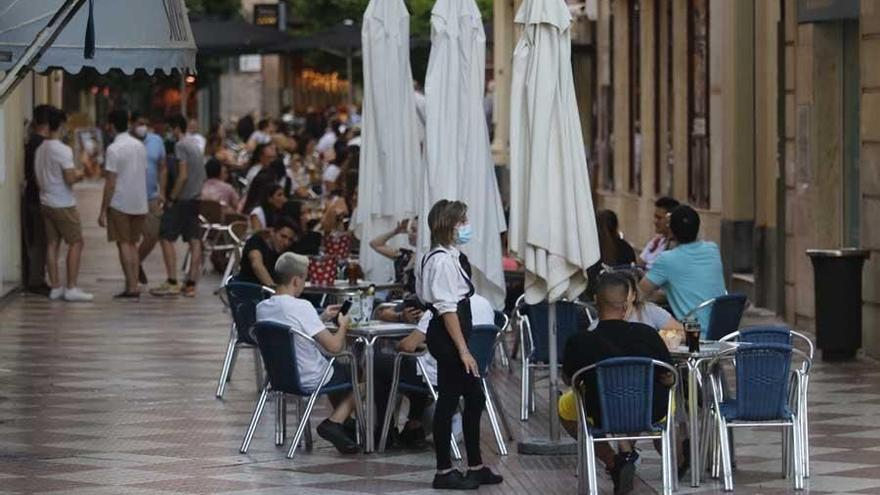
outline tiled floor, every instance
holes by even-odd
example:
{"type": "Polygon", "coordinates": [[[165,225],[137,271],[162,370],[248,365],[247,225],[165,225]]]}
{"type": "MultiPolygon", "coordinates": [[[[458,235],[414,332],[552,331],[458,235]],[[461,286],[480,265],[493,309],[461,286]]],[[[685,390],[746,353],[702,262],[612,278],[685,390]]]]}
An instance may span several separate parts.
{"type": "MultiPolygon", "coordinates": [[[[86,254],[81,285],[97,294],[96,302],[84,304],[53,303],[35,296],[14,295],[0,307],[0,493],[117,494],[293,494],[349,495],[355,493],[427,493],[434,459],[430,452],[394,452],[383,455],[341,457],[326,443],[317,439],[314,451],[289,462],[272,442],[272,408],[268,408],[249,455],[239,455],[237,450],[256,398],[251,355],[242,354],[223,401],[213,396],[226,341],[229,317],[211,291],[218,278],[211,275],[195,300],[143,298],[139,303],[114,302],[109,297],[121,287],[115,251],[95,224],[99,189],[94,185],[80,188],[81,213],[86,225],[86,254]]],[[[880,493],[880,366],[867,360],[844,365],[817,364],[813,375],[811,401],[813,474],[806,493],[880,493]]],[[[506,484],[480,490],[485,493],[575,493],[574,458],[517,456],[514,443],[509,458],[499,458],[486,421],[483,445],[489,461],[507,477],[506,484]]],[[[780,479],[779,433],[737,432],[736,493],[791,493],[789,480],[780,479]]],[[[659,464],[655,454],[644,450],[637,493],[653,493],[659,484],[659,464]]],[[[494,376],[507,412],[518,411],[518,378],[497,370],[494,376]]],[[[528,424],[512,419],[517,439],[544,432],[547,414],[541,408],[528,424]]],[[[719,493],[717,482],[711,480],[698,489],[682,488],[682,493],[719,493]]],[[[161,260],[156,252],[147,268],[158,279],[161,260]]],[[[610,493],[610,482],[601,476],[603,493],[610,493]]]]}

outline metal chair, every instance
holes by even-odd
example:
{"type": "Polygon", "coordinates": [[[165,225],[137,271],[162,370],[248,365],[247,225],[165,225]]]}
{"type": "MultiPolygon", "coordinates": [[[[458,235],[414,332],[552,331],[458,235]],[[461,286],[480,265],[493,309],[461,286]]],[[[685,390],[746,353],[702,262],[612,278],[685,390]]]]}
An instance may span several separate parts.
{"type": "MultiPolygon", "coordinates": [[[[257,342],[266,367],[267,377],[247,431],[240,448],[242,454],[247,453],[268,397],[272,394],[276,401],[276,422],[275,443],[279,446],[284,444],[286,431],[286,394],[308,398],[306,408],[299,407],[299,423],[291,446],[287,454],[287,459],[292,459],[304,434],[309,427],[309,418],[319,395],[356,389],[357,377],[357,363],[351,352],[329,353],[313,339],[305,334],[286,325],[273,322],[263,321],[254,325],[254,336],[257,342]],[[295,339],[303,339],[315,346],[328,360],[321,373],[320,383],[324,384],[332,375],[336,358],[348,358],[351,372],[351,381],[345,383],[319,386],[312,391],[301,384],[297,363],[295,339]]],[[[354,393],[356,404],[356,413],[359,431],[363,432],[363,407],[358,393],[354,393]]]]}
{"type": "Polygon", "coordinates": [[[486,407],[500,455],[504,456],[508,455],[505,439],[514,440],[506,416],[501,408],[501,403],[494,388],[488,378],[498,341],[502,334],[499,328],[493,325],[478,325],[473,327],[469,339],[468,345],[477,363],[479,371],[481,383],[486,400],[486,407]],[[501,426],[503,426],[506,437],[502,435],[501,426]]]}
{"type": "Polygon", "coordinates": [[[572,378],[572,388],[576,394],[578,414],[578,493],[598,494],[596,459],[594,447],[595,442],[612,442],[620,440],[661,439],[663,495],[671,495],[677,480],[673,400],[678,382],[678,374],[674,367],[664,362],[641,357],[622,357],[607,359],[578,370],[572,378]],[[656,371],[667,371],[673,375],[673,382],[668,392],[668,404],[665,418],[659,422],[653,422],[653,405],[656,371]],[[600,411],[586,411],[584,397],[585,380],[591,375],[595,375],[595,385],[599,400],[600,411]],[[599,418],[598,425],[591,424],[590,418],[599,418]]]}
{"type": "MultiPolygon", "coordinates": [[[[438,395],[433,384],[427,378],[427,374],[424,362],[427,352],[426,347],[412,353],[399,351],[395,354],[392,383],[385,411],[385,415],[378,448],[378,452],[384,452],[391,424],[396,423],[395,414],[397,407],[399,390],[420,393],[429,393],[436,403],[438,395]],[[400,367],[404,358],[415,359],[423,382],[417,383],[401,382],[400,367]]],[[[457,460],[462,459],[454,434],[450,438],[453,457],[457,460]]]]}
{"type": "MultiPolygon", "coordinates": [[[[517,302],[515,313],[519,328],[522,357],[521,365],[522,373],[521,396],[521,413],[520,420],[528,421],[530,412],[534,411],[536,406],[534,394],[534,369],[548,369],[550,343],[548,338],[549,332],[547,328],[549,305],[545,302],[534,305],[525,304],[522,296],[517,302]]],[[[561,351],[570,336],[578,331],[578,314],[585,311],[584,307],[577,303],[565,301],[556,302],[557,312],[557,338],[555,344],[561,351]]]]}
{"type": "Polygon", "coordinates": [[[496,343],[496,349],[498,349],[501,366],[507,368],[509,372],[513,371],[512,365],[509,352],[507,348],[506,337],[508,334],[512,333],[509,317],[501,311],[495,310],[495,326],[500,329],[499,337],[496,343]]]}
{"type": "Polygon", "coordinates": [[[802,384],[800,372],[795,374],[796,380],[790,380],[790,368],[793,354],[803,359],[803,368],[808,371],[812,360],[804,353],[785,344],[754,344],[742,343],[735,348],[722,353],[712,360],[710,368],[714,372],[708,377],[711,383],[712,405],[719,440],[716,445],[720,449],[724,491],[733,491],[732,462],[728,433],[729,428],[742,427],[782,427],[791,430],[790,440],[795,445],[791,451],[790,462],[784,462],[784,472],[789,469],[794,472],[794,490],[802,490],[804,486],[803,468],[802,423],[799,417],[801,401],[796,401],[793,408],[790,399],[790,389],[792,385],[798,388],[794,393],[794,397],[802,397],[799,389],[802,384]],[[720,376],[724,371],[723,362],[736,361],[736,391],[733,397],[725,399],[720,376]]]}
{"type": "Polygon", "coordinates": [[[717,341],[725,336],[738,330],[747,302],[747,297],[742,294],[728,294],[704,301],[691,310],[680,319],[683,321],[693,317],[708,307],[710,312],[708,328],[702,330],[707,340],[717,341]]]}
{"type": "MultiPolygon", "coordinates": [[[[763,325],[761,326],[750,326],[728,335],[720,340],[725,341],[736,341],[754,344],[770,344],[795,345],[795,340],[799,341],[802,346],[808,350],[804,353],[812,360],[814,356],[815,347],[810,338],[803,334],[793,330],[785,325],[763,325]]],[[[795,407],[794,401],[800,401],[798,408],[801,424],[803,455],[802,454],[804,478],[810,478],[810,470],[808,405],[809,369],[803,365],[792,374],[792,381],[797,379],[800,374],[801,385],[799,389],[800,395],[792,398],[790,406],[795,407]]],[[[787,441],[788,436],[784,436],[783,443],[787,441]]]]}
{"type": "Polygon", "coordinates": [[[232,320],[225,357],[216,392],[216,398],[222,398],[227,383],[230,379],[239,348],[252,348],[254,352],[256,378],[258,391],[262,386],[263,381],[259,350],[251,332],[252,328],[256,322],[256,305],[274,293],[272,289],[256,284],[227,279],[225,286],[226,298],[231,312],[232,320]]]}

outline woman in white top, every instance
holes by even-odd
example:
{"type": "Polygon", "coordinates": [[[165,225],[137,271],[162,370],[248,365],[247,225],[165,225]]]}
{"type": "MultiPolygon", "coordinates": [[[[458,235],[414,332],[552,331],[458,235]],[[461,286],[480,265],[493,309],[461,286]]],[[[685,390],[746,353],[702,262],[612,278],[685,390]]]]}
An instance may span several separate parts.
{"type": "Polygon", "coordinates": [[[249,223],[252,231],[256,232],[265,229],[274,223],[274,218],[281,210],[287,201],[283,188],[275,183],[266,188],[262,200],[259,205],[252,209],[249,214],[249,223]]]}
{"type": "Polygon", "coordinates": [[[626,318],[628,322],[642,323],[652,327],[659,331],[684,331],[683,325],[678,321],[667,311],[655,303],[644,301],[641,297],[635,275],[632,273],[627,273],[627,279],[630,287],[628,299],[629,305],[626,318]]]}
{"type": "Polygon", "coordinates": [[[426,337],[428,349],[437,362],[438,399],[435,408],[433,434],[438,469],[432,484],[434,489],[474,489],[483,484],[498,484],[504,479],[483,466],[480,449],[480,422],[484,401],[477,363],[469,350],[467,342],[472,326],[470,299],[474,292],[470,277],[465,268],[469,265],[455,246],[467,243],[472,238],[472,231],[467,219],[467,205],[457,201],[440,200],[431,208],[428,218],[432,248],[419,264],[416,275],[416,291],[419,298],[432,314],[426,337]],[[453,416],[464,397],[463,426],[469,468],[466,476],[452,467],[449,441],[453,416]]]}

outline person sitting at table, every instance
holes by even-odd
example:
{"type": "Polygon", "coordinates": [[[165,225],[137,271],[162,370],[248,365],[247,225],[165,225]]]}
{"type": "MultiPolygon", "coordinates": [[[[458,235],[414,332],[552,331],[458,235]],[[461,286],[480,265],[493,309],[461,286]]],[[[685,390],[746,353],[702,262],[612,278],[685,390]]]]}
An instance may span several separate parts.
{"type": "MultiPolygon", "coordinates": [[[[308,257],[291,253],[283,253],[275,263],[276,291],[275,295],[259,303],[256,308],[256,321],[270,321],[290,326],[313,338],[329,353],[337,353],[345,349],[349,320],[348,316],[340,315],[338,321],[338,329],[332,333],[325,325],[339,314],[339,306],[328,307],[320,316],[313,305],[300,297],[304,288],[309,264],[308,257]]],[[[355,410],[355,399],[352,391],[329,396],[332,407],[332,414],[317,426],[317,434],[331,443],[341,454],[353,454],[359,451],[358,445],[349,435],[344,424],[355,410]]],[[[313,390],[319,386],[323,370],[328,361],[314,345],[302,338],[294,338],[298,370],[302,387],[313,390]]],[[[336,361],[332,375],[324,385],[330,385],[349,382],[351,378],[348,365],[336,361]]]]}
{"type": "Polygon", "coordinates": [[[296,228],[292,220],[286,217],[279,217],[271,229],[254,233],[246,242],[242,250],[242,255],[239,272],[237,276],[238,281],[260,284],[270,287],[275,285],[275,265],[280,255],[288,249],[295,235],[296,228]]]}
{"type": "Polygon", "coordinates": [[[296,236],[290,247],[290,251],[309,256],[315,256],[319,254],[322,242],[322,237],[321,233],[314,230],[314,224],[310,225],[309,218],[309,212],[301,200],[289,200],[282,209],[282,215],[286,216],[292,220],[297,228],[296,232],[296,236]]]}
{"type": "Polygon", "coordinates": [[[646,324],[658,331],[666,331],[683,332],[684,328],[682,324],[677,320],[667,311],[660,306],[652,302],[646,301],[642,298],[638,286],[638,280],[635,272],[629,270],[618,272],[626,277],[629,287],[628,301],[629,307],[625,320],[629,322],[646,324]]]}
{"type": "MultiPolygon", "coordinates": [[[[627,322],[625,318],[629,307],[628,300],[630,286],[625,276],[619,273],[610,272],[600,275],[595,296],[600,321],[593,331],[581,331],[569,338],[565,345],[562,363],[563,379],[570,386],[572,377],[581,369],[609,358],[620,357],[645,357],[672,364],[669,351],[656,330],[644,324],[627,322]]],[[[611,475],[616,495],[631,492],[638,455],[632,441],[618,441],[618,453],[607,443],[599,443],[595,446],[596,454],[611,475]]],[[[577,409],[575,392],[570,390],[559,397],[558,412],[561,423],[568,433],[577,438],[577,409]]],[[[654,388],[653,421],[658,422],[667,415],[668,387],[672,385],[672,375],[668,373],[658,373],[654,388]]],[[[600,408],[595,373],[589,373],[584,380],[584,394],[585,408],[591,424],[599,426],[600,408]]]]}
{"type": "MultiPolygon", "coordinates": [[[[669,223],[670,229],[678,245],[674,248],[659,255],[638,286],[643,296],[649,300],[662,288],[675,316],[680,320],[702,302],[722,295],[726,293],[722,265],[718,246],[713,242],[697,240],[701,221],[699,214],[688,205],[681,205],[671,212],[669,223]]],[[[696,314],[704,334],[708,331],[709,308],[696,314]]]]}
{"type": "Polygon", "coordinates": [[[656,235],[650,240],[646,244],[639,256],[638,263],[648,269],[652,267],[654,262],[661,253],[672,247],[673,236],[669,227],[669,214],[681,204],[672,197],[661,197],[655,201],[654,220],[654,226],[656,235]]]}
{"type": "MultiPolygon", "coordinates": [[[[420,448],[424,443],[426,436],[421,419],[430,399],[426,394],[408,392],[406,395],[410,401],[407,423],[397,437],[406,448],[420,448]]],[[[383,354],[377,356],[375,372],[376,381],[377,413],[378,421],[383,422],[393,376],[394,354],[383,354]]],[[[428,329],[433,315],[430,311],[420,312],[417,328],[397,344],[397,351],[413,353],[420,349],[425,342],[428,329]]],[[[480,295],[475,294],[470,297],[472,325],[495,325],[494,310],[489,301],[480,295]]],[[[407,357],[401,361],[400,376],[401,382],[416,384],[423,383],[415,359],[407,357]]],[[[436,389],[437,383],[437,360],[427,352],[422,359],[428,380],[436,389]]],[[[388,439],[393,439],[396,432],[392,425],[388,439]]],[[[380,431],[383,425],[379,424],[376,431],[380,431]]]]}
{"type": "Polygon", "coordinates": [[[599,276],[605,269],[632,265],[636,260],[635,251],[627,241],[623,239],[619,231],[619,222],[616,213],[608,209],[604,209],[597,212],[596,219],[600,250],[600,260],[587,269],[589,283],[586,297],[591,298],[599,276]]]}
{"type": "Polygon", "coordinates": [[[261,198],[259,204],[248,212],[249,216],[249,224],[253,233],[270,227],[273,223],[275,218],[281,211],[287,201],[282,187],[276,184],[268,183],[262,187],[261,198]]]}
{"type": "Polygon", "coordinates": [[[415,291],[413,270],[414,266],[415,251],[413,247],[417,242],[417,226],[418,219],[407,219],[400,221],[394,229],[377,237],[370,241],[370,247],[383,256],[394,261],[394,283],[403,284],[405,294],[413,294],[415,291]],[[409,247],[394,247],[387,244],[395,236],[406,233],[409,247]]]}

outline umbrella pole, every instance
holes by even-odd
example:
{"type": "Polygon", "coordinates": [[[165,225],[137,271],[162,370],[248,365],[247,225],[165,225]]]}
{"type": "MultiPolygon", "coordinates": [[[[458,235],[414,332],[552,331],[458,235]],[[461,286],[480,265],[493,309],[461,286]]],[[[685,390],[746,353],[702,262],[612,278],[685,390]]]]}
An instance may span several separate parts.
{"type": "Polygon", "coordinates": [[[570,439],[560,439],[560,434],[558,412],[558,360],[557,337],[557,309],[555,303],[549,303],[548,309],[549,372],[550,370],[549,383],[549,438],[532,438],[519,442],[517,446],[518,453],[528,455],[550,455],[573,454],[577,453],[577,443],[570,439]]]}
{"type": "Polygon", "coordinates": [[[549,434],[551,442],[558,442],[560,437],[558,417],[558,364],[557,327],[557,312],[556,303],[550,303],[548,310],[548,333],[550,370],[549,385],[549,434]]]}

